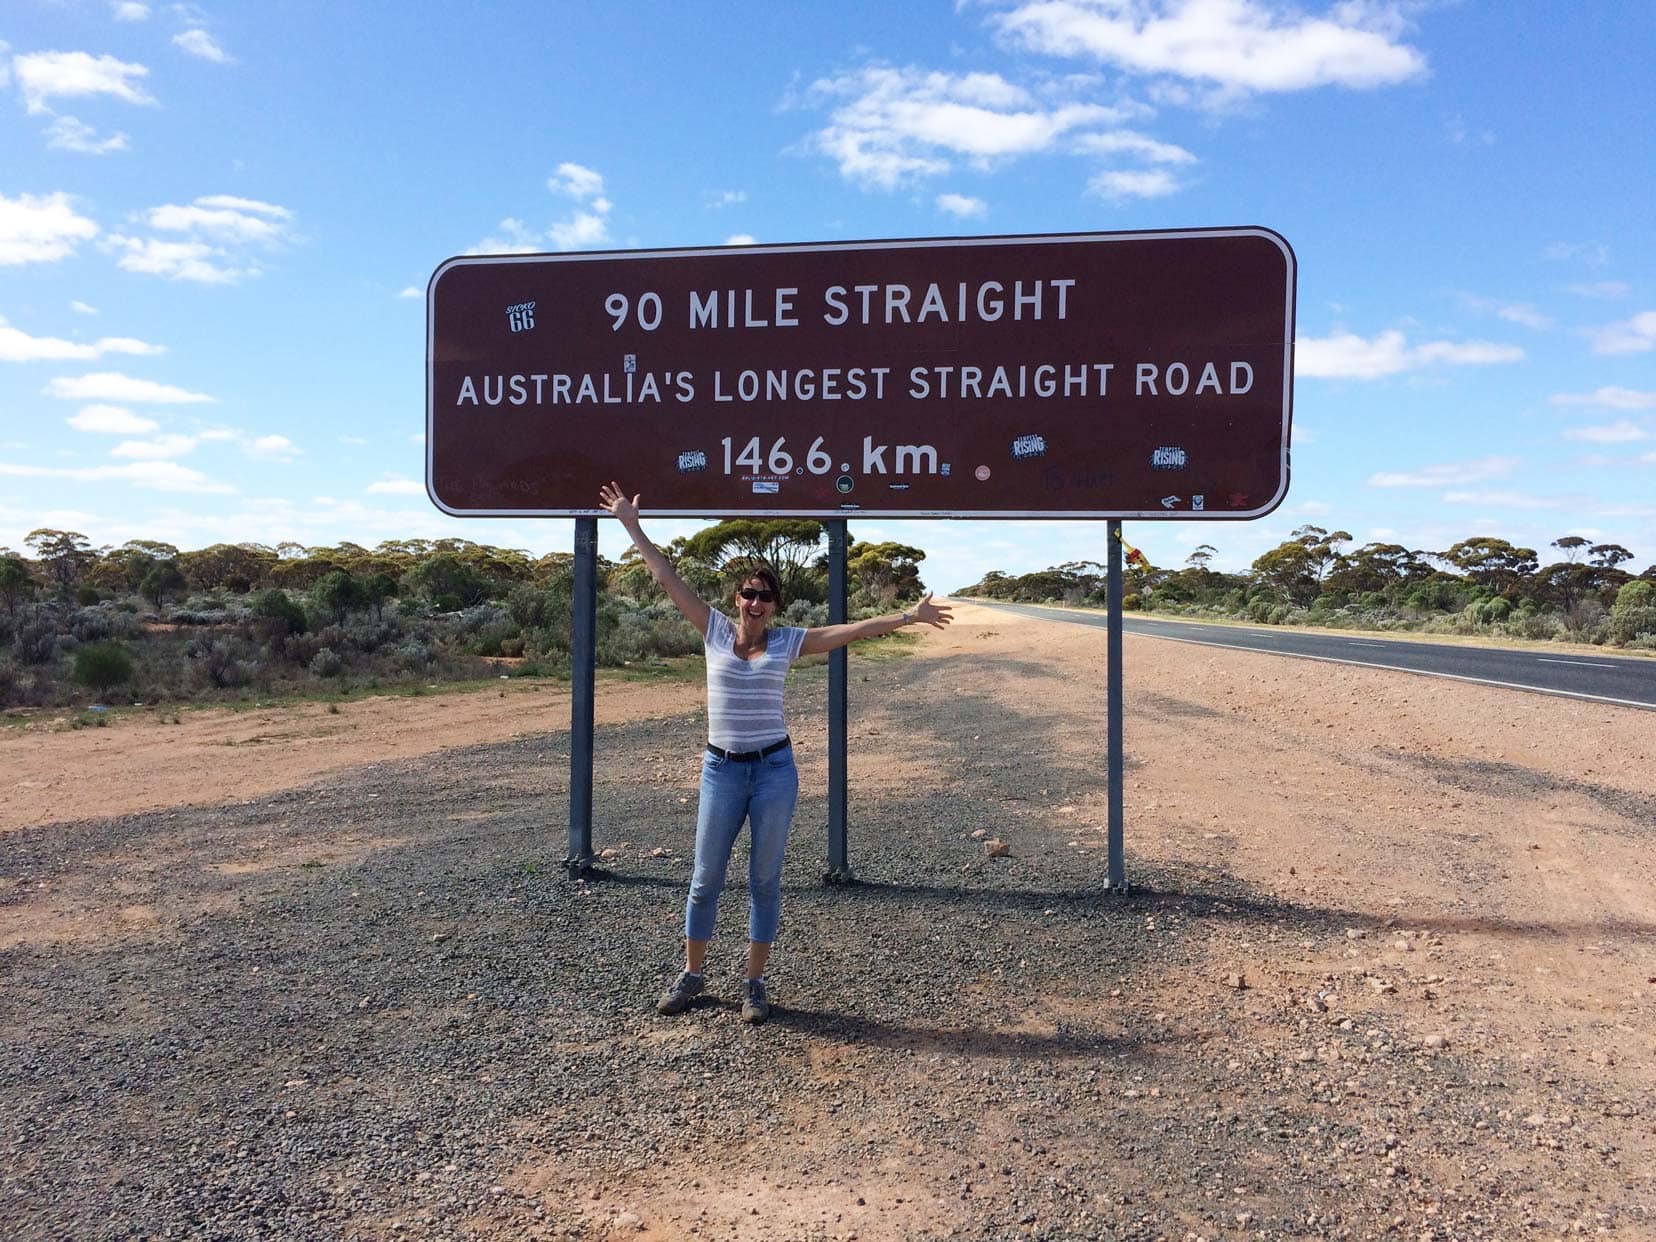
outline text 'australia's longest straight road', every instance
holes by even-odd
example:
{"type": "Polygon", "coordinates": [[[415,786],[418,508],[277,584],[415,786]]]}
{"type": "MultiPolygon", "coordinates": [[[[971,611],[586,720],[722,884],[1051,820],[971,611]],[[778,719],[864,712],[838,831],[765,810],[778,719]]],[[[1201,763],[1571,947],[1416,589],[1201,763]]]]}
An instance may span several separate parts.
{"type": "Polygon", "coordinates": [[[1262,228],[451,259],[434,273],[428,295],[427,421],[428,490],[439,507],[461,515],[591,515],[599,484],[622,477],[643,493],[648,511],[682,515],[1258,517],[1280,503],[1288,483],[1295,264],[1286,241],[1262,228]]]}

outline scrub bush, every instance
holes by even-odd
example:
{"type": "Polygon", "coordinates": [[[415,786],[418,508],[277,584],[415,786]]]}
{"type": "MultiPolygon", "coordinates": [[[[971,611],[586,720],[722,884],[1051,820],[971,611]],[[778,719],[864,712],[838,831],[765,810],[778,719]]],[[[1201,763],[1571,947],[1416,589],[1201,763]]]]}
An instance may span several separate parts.
{"type": "Polygon", "coordinates": [[[76,652],[74,660],[74,679],[78,684],[93,689],[101,696],[113,687],[130,682],[134,673],[134,665],[130,654],[117,642],[86,644],[76,652]]]}
{"type": "Polygon", "coordinates": [[[331,648],[324,647],[317,651],[308,666],[310,674],[322,678],[331,678],[340,674],[344,668],[344,659],[331,648]]]}

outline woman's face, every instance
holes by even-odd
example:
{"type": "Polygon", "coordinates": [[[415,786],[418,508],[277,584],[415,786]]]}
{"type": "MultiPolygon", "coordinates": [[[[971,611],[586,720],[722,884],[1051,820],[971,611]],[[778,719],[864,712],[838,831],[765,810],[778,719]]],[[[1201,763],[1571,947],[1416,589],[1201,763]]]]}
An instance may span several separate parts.
{"type": "Polygon", "coordinates": [[[763,622],[769,619],[775,614],[777,606],[772,590],[763,579],[755,577],[742,582],[736,591],[735,604],[740,614],[755,621],[763,622]],[[752,594],[754,598],[744,598],[744,593],[752,594]]]}

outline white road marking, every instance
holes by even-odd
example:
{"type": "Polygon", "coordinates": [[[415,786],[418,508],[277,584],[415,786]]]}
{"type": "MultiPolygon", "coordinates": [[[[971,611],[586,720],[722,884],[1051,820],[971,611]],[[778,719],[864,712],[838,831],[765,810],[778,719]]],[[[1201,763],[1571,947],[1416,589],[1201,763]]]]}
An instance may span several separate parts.
{"type": "MultiPolygon", "coordinates": [[[[1555,696],[1656,711],[1656,703],[1562,690],[1539,686],[1362,661],[1294,652],[1269,652],[1274,655],[1289,658],[1299,658],[1376,669],[1383,671],[1409,673],[1464,682],[1545,694],[1555,696]]],[[[1258,650],[1237,644],[1174,636],[1149,629],[1127,630],[1124,625],[1123,633],[1244,652],[1258,650]]],[[[1235,627],[1237,632],[1275,638],[1284,636],[1268,631],[1254,630],[1248,627],[1235,627]]],[[[1050,616],[1053,610],[1042,610],[1050,616]]],[[[1618,665],[1603,665],[1614,668],[1618,665]]]]}
{"type": "Polygon", "coordinates": [[[1540,662],[1570,665],[1582,667],[1607,668],[1615,668],[1618,666],[1610,663],[1591,662],[1543,657],[1537,657],[1540,662]]]}
{"type": "MultiPolygon", "coordinates": [[[[1293,652],[1270,653],[1284,658],[1296,658],[1378,669],[1384,671],[1409,673],[1501,688],[1514,689],[1576,699],[1651,710],[1656,710],[1656,703],[1575,692],[1531,685],[1346,659],[1293,652]]],[[[1217,647],[1222,649],[1246,651],[1250,649],[1231,644],[1145,632],[1140,632],[1140,636],[1161,638],[1165,640],[1217,647]]]]}
{"type": "Polygon", "coordinates": [[[1384,648],[1387,644],[1372,642],[1368,642],[1356,640],[1346,640],[1348,645],[1378,648],[1384,648]]]}

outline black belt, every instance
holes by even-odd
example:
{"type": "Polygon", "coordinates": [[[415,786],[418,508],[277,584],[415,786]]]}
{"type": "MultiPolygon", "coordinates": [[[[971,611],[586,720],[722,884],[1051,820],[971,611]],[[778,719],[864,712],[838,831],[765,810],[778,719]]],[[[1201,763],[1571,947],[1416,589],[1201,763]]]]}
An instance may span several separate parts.
{"type": "Polygon", "coordinates": [[[790,738],[786,737],[757,751],[731,752],[709,742],[705,748],[708,752],[724,760],[742,762],[756,761],[779,751],[791,744],[790,738]]]}

